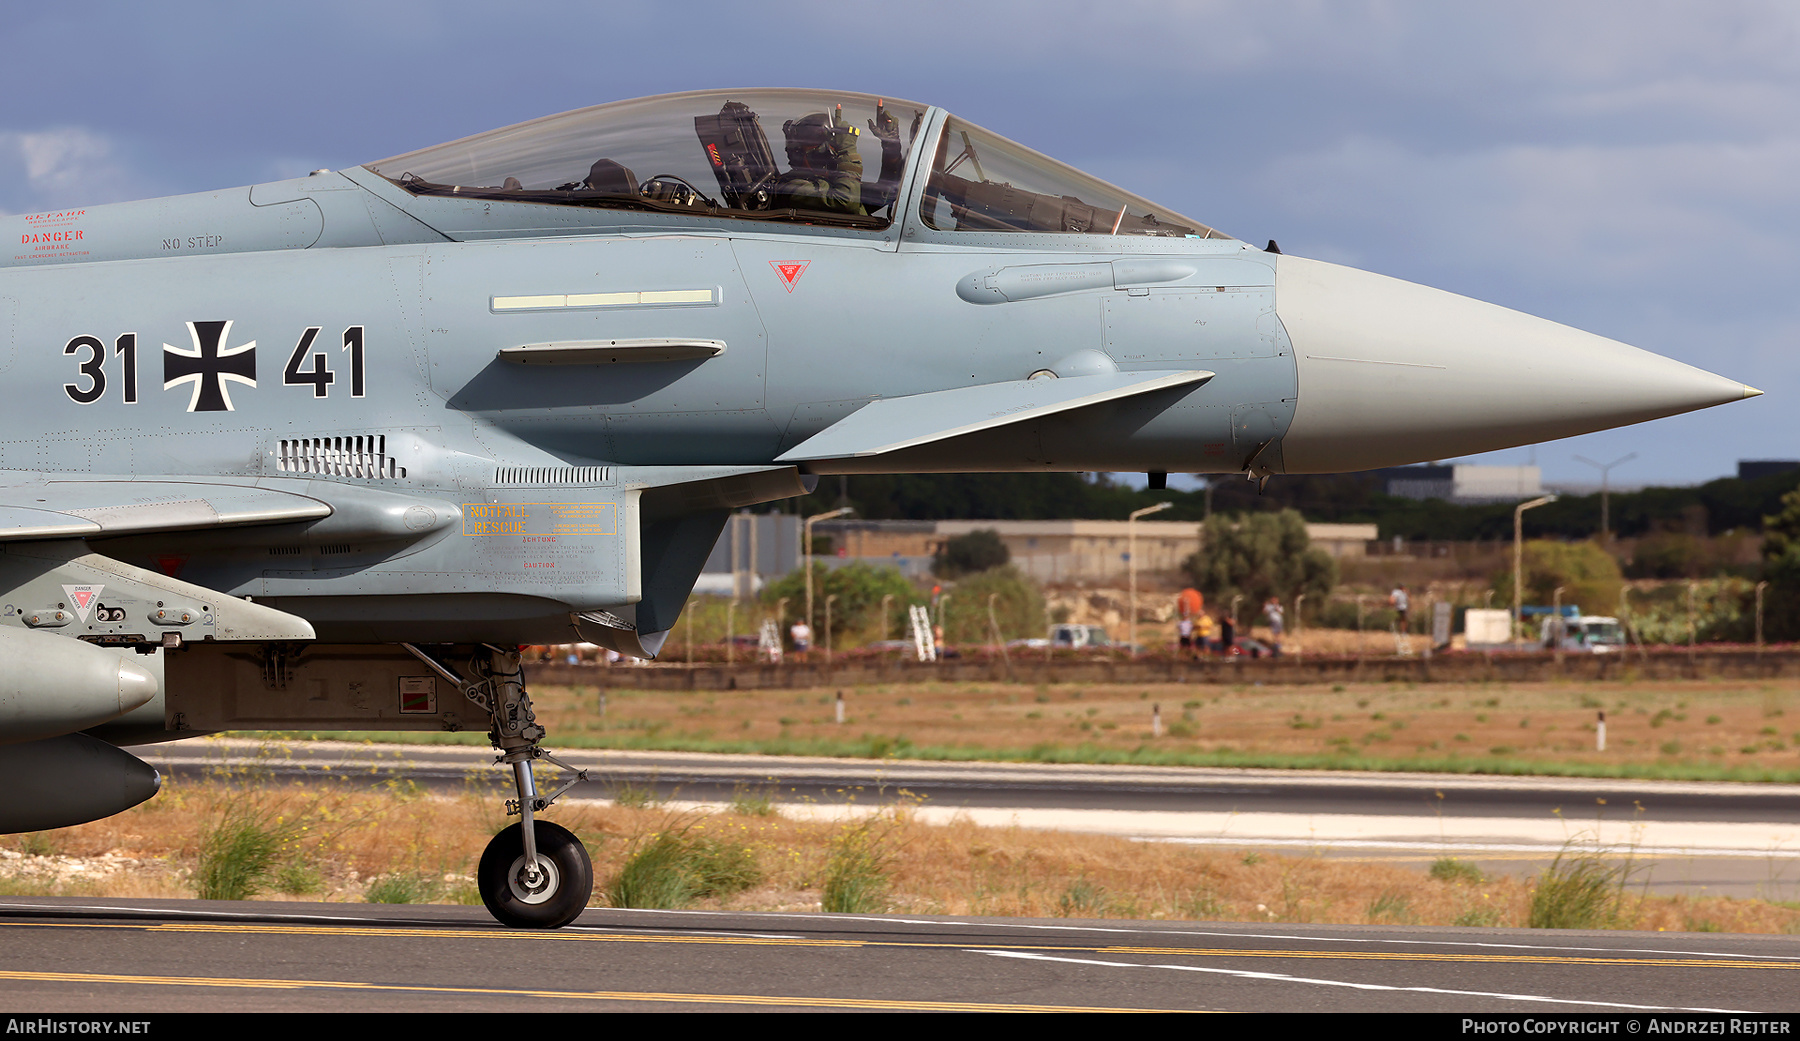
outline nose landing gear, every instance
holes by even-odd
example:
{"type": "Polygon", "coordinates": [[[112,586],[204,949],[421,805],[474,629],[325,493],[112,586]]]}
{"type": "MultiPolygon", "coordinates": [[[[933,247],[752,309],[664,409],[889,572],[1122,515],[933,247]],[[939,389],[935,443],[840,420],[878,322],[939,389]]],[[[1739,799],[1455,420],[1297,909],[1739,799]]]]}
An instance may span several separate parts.
{"type": "Polygon", "coordinates": [[[571,832],[551,822],[537,820],[534,815],[588,776],[555,759],[537,744],[546,732],[536,722],[525,690],[518,651],[489,646],[466,663],[476,679],[468,679],[448,663],[409,643],[405,648],[448,681],[491,716],[490,740],[501,754],[497,762],[511,764],[519,799],[507,801],[508,813],[522,818],[493,837],[478,865],[477,884],[485,906],[501,924],[518,928],[559,928],[575,920],[588,903],[593,887],[592,863],[584,847],[571,832]],[[545,759],[575,776],[547,797],[539,796],[531,770],[532,760],[545,759]]]}

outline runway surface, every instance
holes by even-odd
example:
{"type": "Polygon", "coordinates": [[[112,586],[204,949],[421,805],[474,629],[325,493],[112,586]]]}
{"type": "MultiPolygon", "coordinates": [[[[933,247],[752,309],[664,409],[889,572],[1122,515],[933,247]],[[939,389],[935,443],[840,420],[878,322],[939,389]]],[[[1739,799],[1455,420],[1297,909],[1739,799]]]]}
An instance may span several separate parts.
{"type": "Polygon", "coordinates": [[[1305,927],[1010,919],[589,910],[572,927],[553,932],[509,931],[494,925],[481,908],[117,900],[100,906],[74,899],[0,899],[0,991],[10,1012],[334,1011],[339,1012],[500,1011],[547,1010],[1284,1011],[1391,1011],[1577,1013],[1782,1012],[1800,1005],[1800,941],[1782,937],[1370,927],[1305,927]]]}
{"type": "MultiPolygon", "coordinates": [[[[1634,875],[1654,892],[1800,900],[1800,786],[1483,776],[840,759],[678,753],[573,751],[558,754],[593,778],[566,798],[605,798],[628,786],[686,806],[721,805],[746,790],[770,796],[791,816],[846,816],[906,798],[927,821],[966,817],[983,824],[1105,833],[1135,838],[1427,866],[1440,855],[1472,860],[1487,871],[1530,876],[1569,845],[1631,854],[1643,870],[1634,875]]],[[[225,768],[277,779],[329,775],[374,783],[401,777],[438,790],[500,785],[507,780],[488,749],[472,746],[372,745],[330,742],[261,743],[219,739],[198,739],[133,750],[166,773],[190,778],[225,768]]]]}

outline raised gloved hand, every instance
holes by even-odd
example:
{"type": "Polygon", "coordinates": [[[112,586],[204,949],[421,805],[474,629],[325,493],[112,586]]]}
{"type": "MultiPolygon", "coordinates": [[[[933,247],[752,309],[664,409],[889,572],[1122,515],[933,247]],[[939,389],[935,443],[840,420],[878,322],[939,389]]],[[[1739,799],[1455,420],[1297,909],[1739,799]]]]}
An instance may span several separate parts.
{"type": "Polygon", "coordinates": [[[899,136],[898,122],[885,110],[884,103],[878,100],[875,118],[868,122],[869,129],[877,136],[885,140],[898,140],[899,136]]]}

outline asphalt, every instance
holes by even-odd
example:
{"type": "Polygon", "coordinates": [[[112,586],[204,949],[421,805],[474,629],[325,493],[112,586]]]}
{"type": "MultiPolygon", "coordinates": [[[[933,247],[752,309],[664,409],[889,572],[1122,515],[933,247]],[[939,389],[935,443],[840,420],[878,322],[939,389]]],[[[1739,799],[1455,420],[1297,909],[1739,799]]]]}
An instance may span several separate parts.
{"type": "Polygon", "coordinates": [[[1759,1023],[1758,1014],[1792,1012],[1800,1002],[1800,942],[1788,937],[1368,927],[1310,927],[1017,919],[589,910],[573,926],[554,932],[508,931],[494,924],[480,908],[132,900],[0,899],[0,987],[9,1014],[129,1010],[140,1013],[211,1011],[449,1012],[558,1011],[1213,1011],[1531,1013],[1541,1023],[1573,1015],[1612,1017],[1635,1034],[1652,1021],[1680,1024],[1708,1011],[1759,1023]]]}

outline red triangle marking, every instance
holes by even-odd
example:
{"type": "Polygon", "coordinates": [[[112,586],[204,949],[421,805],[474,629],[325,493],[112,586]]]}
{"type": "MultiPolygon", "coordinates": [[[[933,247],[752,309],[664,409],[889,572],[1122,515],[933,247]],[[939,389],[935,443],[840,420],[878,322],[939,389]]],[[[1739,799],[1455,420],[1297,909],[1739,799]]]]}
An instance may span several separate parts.
{"type": "Polygon", "coordinates": [[[157,557],[158,568],[166,575],[170,577],[178,577],[178,573],[186,563],[187,558],[183,556],[171,556],[157,557]]]}
{"type": "Polygon", "coordinates": [[[72,595],[78,607],[85,609],[96,594],[90,590],[81,590],[75,591],[72,595]]]}
{"type": "Polygon", "coordinates": [[[800,261],[768,261],[786,287],[787,291],[791,294],[800,278],[810,264],[810,259],[800,261]]]}

